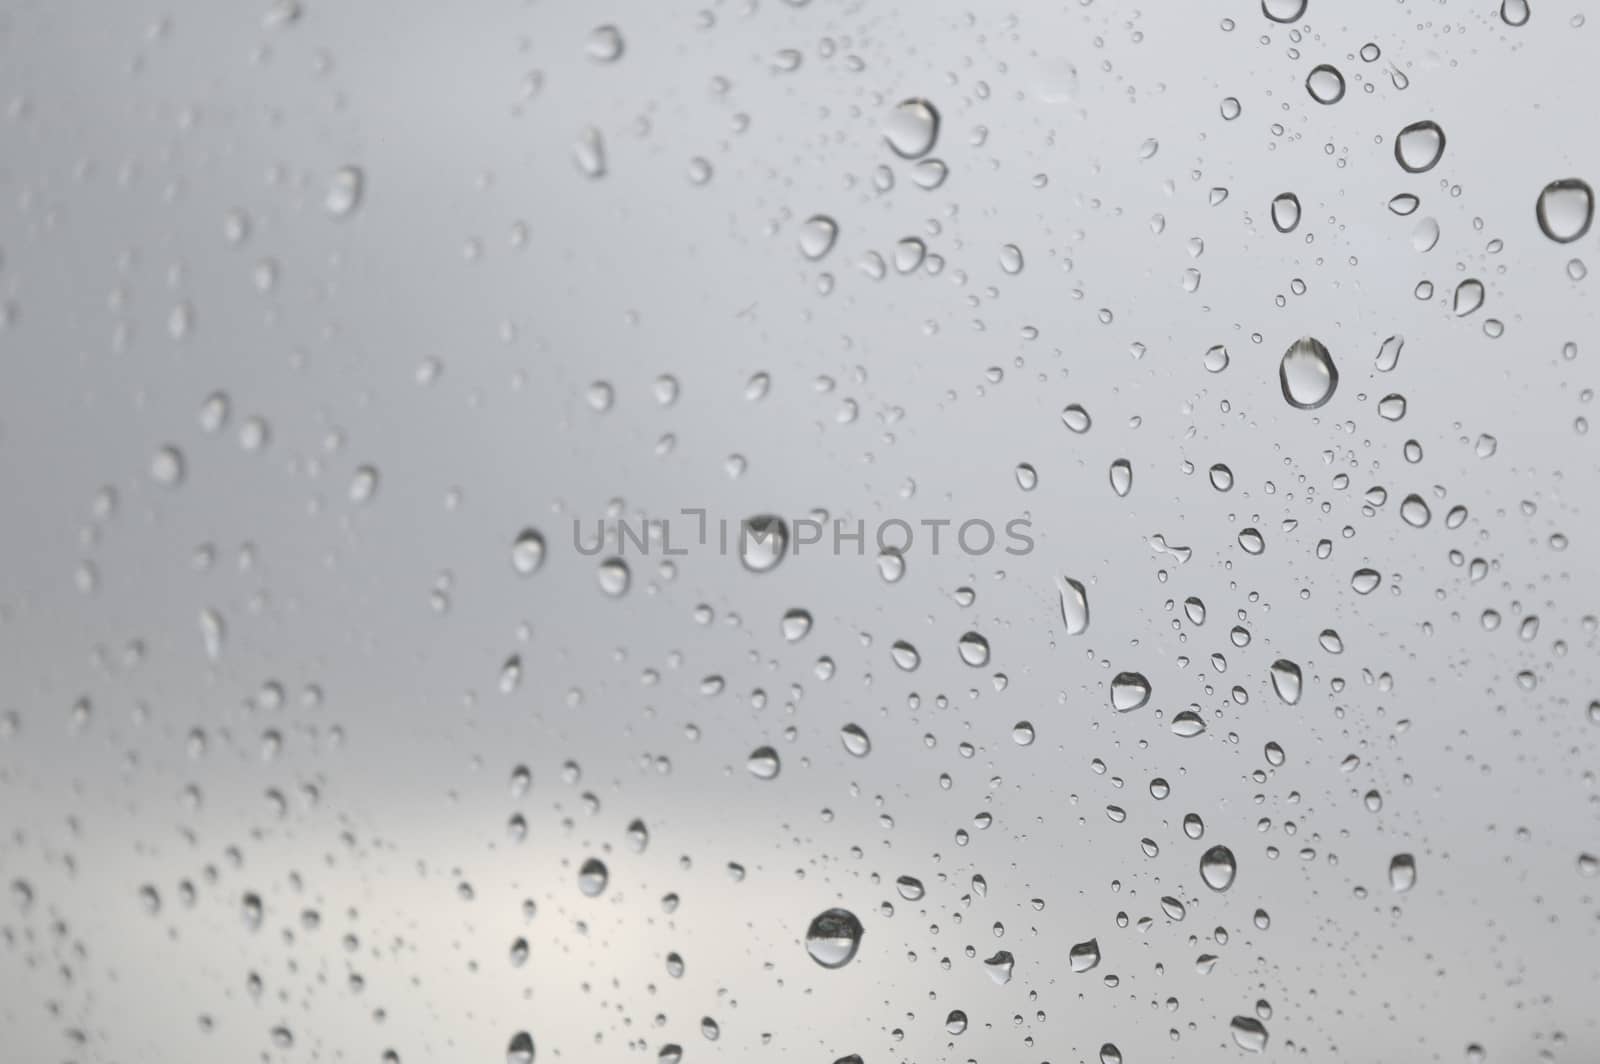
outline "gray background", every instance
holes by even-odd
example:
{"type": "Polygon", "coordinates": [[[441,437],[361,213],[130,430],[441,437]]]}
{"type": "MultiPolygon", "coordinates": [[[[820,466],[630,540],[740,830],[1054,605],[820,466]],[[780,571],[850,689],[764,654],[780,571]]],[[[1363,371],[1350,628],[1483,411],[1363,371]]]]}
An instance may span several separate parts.
{"type": "Polygon", "coordinates": [[[0,528],[0,881],[0,1031],[14,1061],[500,1060],[514,1031],[533,1034],[540,1060],[647,1059],[676,1042],[688,1060],[1093,1060],[1108,1041],[1130,1062],[1235,1058],[1228,1019],[1271,1003],[1269,1059],[1414,1060],[1596,1060],[1597,888],[1578,855],[1597,852],[1595,444],[1580,428],[1595,380],[1590,284],[1568,276],[1600,234],[1562,248],[1539,234],[1533,204],[1547,180],[1597,175],[1595,37],[1579,3],[1536,0],[1527,26],[1507,28],[1493,3],[1313,2],[1297,25],[1271,24],[1254,4],[648,3],[306,3],[282,26],[264,3],[0,4],[0,528]],[[757,576],[715,550],[633,560],[630,591],[608,598],[570,530],[608,514],[671,516],[680,509],[858,518],[1032,520],[1037,549],[1025,557],[910,551],[903,581],[883,582],[871,554],[804,552],[757,576]],[[924,191],[881,139],[892,105],[913,95],[938,107],[947,182],[924,191]],[[1328,344],[1342,379],[1326,408],[1294,411],[1278,393],[1278,357],[1302,334],[1328,344]],[[841,904],[867,927],[855,962],[826,972],[800,944],[811,916],[841,904]],[[1446,129],[1444,161],[1426,175],[1400,171],[1391,138],[1421,117],[1446,129]],[[945,268],[873,280],[858,262],[920,236],[945,268]],[[1091,628],[1065,635],[1054,582],[1066,574],[1089,586],[1091,628]],[[817,263],[797,251],[800,222],[819,211],[838,219],[838,243],[817,263]],[[1112,714],[1109,677],[1136,668],[1153,683],[1148,707],[1112,714]],[[1225,895],[1200,883],[1198,854],[1223,842],[1241,867],[1225,895]],[[337,169],[365,172],[358,208],[333,218],[323,205],[337,169]],[[1344,100],[1320,107],[1303,86],[1316,62],[1345,72],[1344,100]],[[544,567],[519,578],[510,545],[530,525],[548,541],[544,567]],[[1274,698],[1267,667],[1283,656],[1306,672],[1298,706],[1274,698]],[[585,127],[603,134],[608,172],[586,179],[571,152],[585,127]],[[624,56],[600,64],[584,48],[597,24],[620,27],[624,56]],[[1305,206],[1293,235],[1273,230],[1267,205],[1288,190],[1305,206]],[[1467,276],[1487,286],[1484,309],[1455,318],[1449,294],[1467,276]],[[976,628],[994,648],[987,669],[963,665],[955,641],[976,628]],[[1092,974],[1070,973],[1068,947],[1095,936],[1105,958],[1092,974]],[[1386,870],[1396,852],[1416,855],[1417,887],[1394,894],[1386,870]],[[611,866],[602,896],[580,894],[576,870],[590,856],[611,866]],[[762,744],[782,754],[778,779],[756,780],[743,763],[762,744]],[[1014,980],[995,986],[980,962],[998,948],[1016,955],[1014,980]],[[1428,498],[1435,519],[1414,530],[1397,513],[1411,491],[1428,498]],[[183,452],[181,485],[151,477],[162,446],[183,452]],[[852,721],[872,735],[871,755],[852,759],[837,732],[852,721]],[[200,408],[218,390],[230,399],[227,426],[206,432],[200,408]],[[816,625],[791,646],[778,620],[798,606],[816,625]],[[903,638],[923,654],[916,673],[897,670],[888,647],[903,638]],[[1388,335],[1407,340],[1393,374],[1372,367],[1388,335]],[[1169,720],[1192,706],[1209,730],[1182,740],[1169,720]],[[1134,490],[1117,498],[1106,468],[1130,460],[1134,490]],[[1059,421],[1071,401],[1095,418],[1081,437],[1059,421]],[[226,628],[214,660],[201,634],[206,609],[226,628]],[[381,478],[364,505],[349,490],[365,465],[381,478]],[[1378,593],[1350,589],[1359,566],[1385,574],[1378,593]],[[1150,547],[1154,534],[1194,551],[1185,564],[1150,547]],[[1408,397],[1402,422],[1377,416],[1387,393],[1408,397]],[[1424,217],[1443,231],[1427,253],[1411,237],[1424,217]],[[1385,209],[1399,191],[1422,198],[1409,219],[1385,209]],[[1207,484],[1214,461],[1237,475],[1228,495],[1207,484]],[[624,841],[636,816],[651,832],[642,855],[624,841]],[[921,902],[896,895],[898,875],[925,881],[921,902]],[[608,413],[587,402],[592,381],[615,389],[608,413]],[[501,665],[516,653],[522,682],[502,694],[501,665]],[[265,903],[259,930],[241,915],[246,892],[265,903]],[[1252,525],[1268,546],[1252,557],[1235,540],[1252,525]],[[1232,356],[1220,375],[1201,365],[1214,343],[1232,356]],[[653,394],[662,373],[682,386],[671,406],[653,394]]]}

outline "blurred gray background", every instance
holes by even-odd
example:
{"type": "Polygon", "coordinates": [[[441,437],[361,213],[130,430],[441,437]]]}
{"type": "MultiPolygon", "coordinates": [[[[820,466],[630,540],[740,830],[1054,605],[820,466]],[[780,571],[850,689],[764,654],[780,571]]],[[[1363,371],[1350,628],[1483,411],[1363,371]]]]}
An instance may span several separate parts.
{"type": "Polygon", "coordinates": [[[10,1061],[499,1061],[524,1030],[543,1061],[655,1060],[895,1060],[1146,1061],[1235,1059],[1232,1017],[1262,1017],[1270,1060],[1595,1061],[1600,970],[1596,509],[1593,233],[1563,246],[1540,233],[1534,206],[1547,181],[1597,177],[1595,32],[1578,0],[1537,0],[1521,26],[1489,0],[1312,2],[1292,24],[1254,4],[756,2],[136,3],[0,3],[0,855],[0,1040],[10,1061]],[[687,506],[719,519],[1030,520],[1036,547],[1023,557],[912,547],[890,582],[874,551],[805,549],[760,574],[708,544],[679,557],[627,553],[628,589],[609,595],[573,524],[674,517],[687,506]],[[1341,377],[1327,406],[1298,411],[1280,394],[1279,358],[1302,335],[1327,345],[1341,377]],[[884,142],[897,102],[936,107],[942,184],[884,142]],[[803,948],[810,918],[839,905],[866,928],[856,959],[826,971],[803,948]],[[1439,165],[1407,175],[1393,156],[1396,132],[1426,118],[1447,134],[1439,165]],[[1123,670],[1149,679],[1150,704],[1118,715],[1107,689],[1123,670]],[[1207,890],[1197,862],[1216,843],[1237,855],[1233,887],[1207,890]],[[1066,633],[1059,579],[1086,586],[1089,630],[1066,633]],[[1275,659],[1302,667],[1304,696],[1286,706],[1268,679],[1275,659]],[[1317,63],[1342,71],[1344,98],[1324,106],[1305,87],[1317,63]],[[838,238],[817,260],[799,246],[811,216],[832,218],[838,238]],[[546,544],[535,572],[519,573],[512,544],[531,527],[546,544]],[[1277,232],[1268,205],[1286,191],[1303,205],[1295,231],[1277,232]],[[1482,309],[1458,316],[1452,295],[1469,278],[1486,290],[1482,309]],[[1073,973],[1069,947],[1094,938],[1101,965],[1073,973]],[[610,870],[598,897],[577,884],[590,857],[610,870]],[[992,648],[982,668],[957,653],[968,630],[992,648]],[[1414,855],[1415,887],[1391,886],[1394,855],[1414,855]],[[745,766],[765,745],[782,759],[770,781],[745,766]],[[1399,516],[1413,492],[1432,509],[1422,529],[1399,516]],[[1003,985],[982,964],[999,949],[1016,959],[1003,985]],[[814,623],[791,643],[780,620],[800,608],[814,623]],[[860,759],[839,738],[851,722],[871,736],[860,759]],[[1391,335],[1405,340],[1391,373],[1374,364],[1391,335]],[[895,666],[897,640],[921,652],[915,672],[895,666]],[[1126,497],[1109,484],[1114,459],[1133,470],[1126,497]],[[1074,402],[1093,418],[1081,435],[1061,421],[1074,402]],[[1173,733],[1183,710],[1205,720],[1200,736],[1173,733]]]}

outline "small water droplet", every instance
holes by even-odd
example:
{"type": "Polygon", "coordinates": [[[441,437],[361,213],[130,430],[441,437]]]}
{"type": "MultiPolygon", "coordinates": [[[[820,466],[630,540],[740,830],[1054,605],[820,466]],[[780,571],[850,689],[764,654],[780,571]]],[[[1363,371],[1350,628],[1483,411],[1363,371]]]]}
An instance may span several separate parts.
{"type": "Polygon", "coordinates": [[[810,217],[801,226],[799,240],[800,251],[805,258],[814,261],[821,259],[832,249],[837,238],[838,230],[837,223],[829,216],[818,214],[810,217]]]}
{"type": "Polygon", "coordinates": [[[343,218],[352,215],[360,205],[364,194],[364,172],[361,168],[353,166],[345,166],[336,170],[330,181],[325,197],[324,204],[325,211],[332,217],[343,218]]]}

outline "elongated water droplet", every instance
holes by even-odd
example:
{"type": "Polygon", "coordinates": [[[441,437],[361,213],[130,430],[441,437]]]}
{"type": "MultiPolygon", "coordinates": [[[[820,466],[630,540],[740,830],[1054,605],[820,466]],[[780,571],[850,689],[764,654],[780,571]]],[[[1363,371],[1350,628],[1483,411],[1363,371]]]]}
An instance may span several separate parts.
{"type": "Polygon", "coordinates": [[[1072,636],[1084,634],[1089,625],[1089,606],[1085,587],[1079,580],[1063,576],[1057,578],[1057,588],[1059,596],[1061,613],[1067,635],[1072,636]]]}
{"type": "Polygon", "coordinates": [[[1131,464],[1127,459],[1119,458],[1112,462],[1109,471],[1109,479],[1114,492],[1120,497],[1126,497],[1131,490],[1133,479],[1133,473],[1131,464]]]}
{"type": "Polygon", "coordinates": [[[831,908],[817,915],[810,923],[805,938],[805,948],[815,962],[827,969],[838,969],[849,963],[857,954],[864,932],[862,926],[854,914],[842,908],[831,908]]]}
{"type": "Polygon", "coordinates": [[[581,131],[573,145],[572,154],[575,166],[584,177],[591,179],[598,179],[604,177],[607,171],[607,155],[603,135],[596,127],[590,126],[581,131]]]}
{"type": "Polygon", "coordinates": [[[865,757],[870,753],[871,747],[870,739],[865,731],[858,725],[852,723],[842,726],[840,733],[842,742],[847,752],[856,757],[865,757]]]}
{"type": "Polygon", "coordinates": [[[1453,311],[1458,318],[1470,315],[1482,306],[1485,296],[1485,291],[1482,282],[1472,277],[1458,283],[1453,296],[1453,311]]]}
{"type": "Polygon", "coordinates": [[[545,544],[542,534],[531,528],[527,528],[518,534],[512,545],[511,560],[514,571],[520,576],[528,576],[537,571],[542,565],[545,553],[545,544]]]}
{"type": "Polygon", "coordinates": [[[336,170],[330,181],[324,201],[325,211],[334,218],[345,218],[354,213],[361,203],[364,191],[364,173],[361,168],[354,166],[345,166],[336,170]]]}
{"type": "Polygon", "coordinates": [[[1202,880],[1211,890],[1221,892],[1228,890],[1233,883],[1237,872],[1237,864],[1233,853],[1227,846],[1217,845],[1205,851],[1201,857],[1199,867],[1202,880]]]}
{"type": "Polygon", "coordinates": [[[1271,681],[1276,695],[1287,705],[1296,705],[1301,697],[1302,687],[1302,673],[1299,665],[1287,659],[1280,658],[1272,663],[1270,670],[1271,681]]]}
{"type": "Polygon", "coordinates": [[[1391,372],[1397,367],[1404,344],[1404,338],[1399,335],[1394,335],[1385,339],[1380,346],[1375,362],[1375,368],[1381,372],[1391,372]]]}
{"type": "Polygon", "coordinates": [[[1391,887],[1396,893],[1403,893],[1412,889],[1416,882],[1417,874],[1413,855],[1405,852],[1394,856],[1391,860],[1389,867],[1389,879],[1391,887]]]}
{"type": "Polygon", "coordinates": [[[1337,388],[1339,375],[1330,353],[1320,341],[1308,336],[1295,341],[1285,352],[1280,362],[1280,386],[1285,399],[1293,408],[1305,410],[1316,409],[1327,403],[1337,388]]]}
{"type": "Polygon", "coordinates": [[[1291,233],[1298,225],[1301,218],[1301,205],[1297,195],[1291,192],[1284,192],[1274,198],[1271,204],[1271,219],[1274,226],[1280,233],[1291,233]]]}
{"type": "Polygon", "coordinates": [[[985,637],[974,631],[968,631],[958,639],[958,648],[961,659],[968,665],[974,667],[983,667],[988,664],[990,657],[990,646],[985,637]]]}

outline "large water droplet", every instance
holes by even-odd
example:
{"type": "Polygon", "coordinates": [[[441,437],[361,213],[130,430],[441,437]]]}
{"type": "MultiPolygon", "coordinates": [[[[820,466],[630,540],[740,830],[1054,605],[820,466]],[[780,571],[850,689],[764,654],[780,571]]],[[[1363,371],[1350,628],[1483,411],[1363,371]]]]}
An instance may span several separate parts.
{"type": "Polygon", "coordinates": [[[1089,626],[1089,606],[1085,587],[1079,580],[1063,576],[1057,578],[1057,588],[1059,596],[1061,613],[1067,635],[1073,636],[1083,634],[1089,626]]]}
{"type": "Polygon", "coordinates": [[[837,223],[830,217],[820,214],[812,216],[802,224],[799,237],[799,248],[804,257],[810,260],[819,260],[831,250],[837,238],[838,230],[837,223]]]}
{"type": "Polygon", "coordinates": [[[1271,681],[1276,695],[1287,705],[1296,705],[1301,697],[1302,687],[1302,673],[1299,665],[1287,659],[1280,658],[1273,662],[1270,668],[1271,681]]]}
{"type": "Polygon", "coordinates": [[[817,915],[811,922],[805,935],[805,948],[814,961],[826,969],[838,969],[849,963],[857,953],[864,933],[862,926],[854,914],[842,908],[832,908],[817,915]]]}
{"type": "Polygon", "coordinates": [[[1517,27],[1525,25],[1528,21],[1531,13],[1528,0],[1502,0],[1500,11],[1501,18],[1508,26],[1517,27]]]}
{"type": "Polygon", "coordinates": [[[1112,680],[1110,690],[1111,705],[1118,712],[1129,712],[1139,709],[1148,703],[1151,692],[1150,682],[1139,672],[1125,671],[1117,674],[1112,680]]]}
{"type": "Polygon", "coordinates": [[[1316,409],[1328,402],[1337,388],[1339,375],[1328,349],[1318,340],[1308,336],[1295,341],[1285,352],[1280,363],[1280,385],[1285,399],[1292,407],[1305,410],[1316,409]]]}
{"type": "Polygon", "coordinates": [[[1404,344],[1404,337],[1394,334],[1383,341],[1375,361],[1375,368],[1381,372],[1391,372],[1397,367],[1404,344]]]}
{"type": "Polygon", "coordinates": [[[1327,64],[1321,64],[1311,69],[1306,81],[1307,92],[1318,102],[1327,106],[1336,103],[1344,96],[1346,87],[1343,75],[1337,68],[1327,64]]]}
{"type": "Polygon", "coordinates": [[[1539,195],[1536,206],[1536,215],[1539,227],[1548,238],[1559,243],[1570,243],[1583,237],[1589,230],[1594,212],[1594,194],[1587,182],[1577,178],[1567,178],[1554,181],[1546,185],[1539,195]]]}
{"type": "Polygon", "coordinates": [[[1237,872],[1236,858],[1227,846],[1217,845],[1210,848],[1202,854],[1199,866],[1201,878],[1211,890],[1220,892],[1228,890],[1233,883],[1237,872]]]}
{"type": "Polygon", "coordinates": [[[1394,140],[1394,155],[1401,168],[1409,173],[1423,173],[1433,168],[1442,156],[1446,142],[1445,134],[1438,124],[1430,120],[1422,120],[1408,125],[1399,131],[1394,140]]]}
{"type": "Polygon", "coordinates": [[[1291,233],[1298,225],[1301,218],[1301,205],[1296,194],[1288,191],[1275,197],[1271,204],[1271,219],[1274,226],[1280,233],[1291,233]]]}
{"type": "Polygon", "coordinates": [[[891,112],[884,128],[884,139],[895,153],[906,159],[919,159],[932,150],[936,143],[940,126],[940,117],[936,108],[927,100],[920,98],[910,98],[900,102],[891,112]]]}
{"type": "Polygon", "coordinates": [[[1243,1016],[1234,1016],[1230,1023],[1230,1032],[1236,1045],[1247,1052],[1256,1053],[1264,1052],[1268,1043],[1268,1032],[1262,1023],[1253,1017],[1243,1016]]]}
{"type": "Polygon", "coordinates": [[[1092,938],[1074,945],[1069,949],[1069,965],[1072,972],[1077,973],[1087,972],[1095,968],[1101,962],[1101,955],[1097,940],[1092,938]]]}

